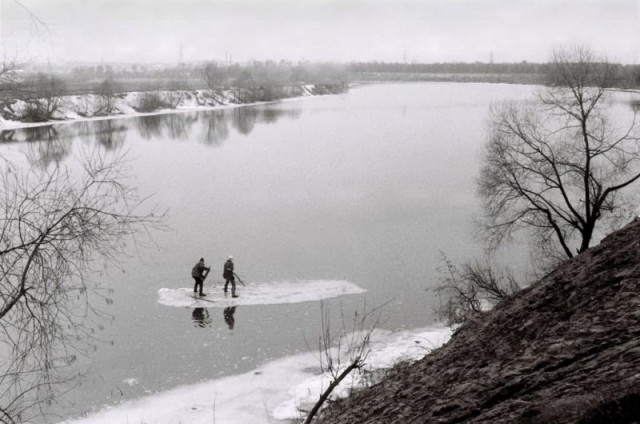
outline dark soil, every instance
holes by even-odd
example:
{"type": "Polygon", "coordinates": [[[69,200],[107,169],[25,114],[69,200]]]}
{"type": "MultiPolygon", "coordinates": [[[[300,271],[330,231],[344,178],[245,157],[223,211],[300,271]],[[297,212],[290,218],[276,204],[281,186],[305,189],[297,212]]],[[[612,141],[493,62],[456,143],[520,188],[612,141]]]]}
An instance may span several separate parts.
{"type": "Polygon", "coordinates": [[[398,365],[381,383],[328,406],[318,422],[336,424],[371,423],[493,423],[553,424],[572,423],[590,424],[640,423],[640,219],[605,238],[599,245],[564,263],[543,279],[518,293],[492,310],[463,325],[446,345],[414,363],[398,365]]]}

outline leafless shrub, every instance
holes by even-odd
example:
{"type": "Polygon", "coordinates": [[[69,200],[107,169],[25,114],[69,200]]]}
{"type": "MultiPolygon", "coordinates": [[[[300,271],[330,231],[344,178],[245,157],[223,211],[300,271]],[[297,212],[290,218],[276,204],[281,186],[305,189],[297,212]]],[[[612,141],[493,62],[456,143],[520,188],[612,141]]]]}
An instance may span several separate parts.
{"type": "Polygon", "coordinates": [[[2,92],[14,89],[17,83],[17,77],[18,65],[16,57],[7,57],[6,51],[3,53],[2,62],[0,65],[0,92],[2,92]]]}
{"type": "Polygon", "coordinates": [[[366,364],[367,357],[370,353],[370,339],[372,332],[380,325],[380,316],[381,306],[367,312],[366,303],[361,314],[356,311],[349,327],[347,326],[343,311],[341,306],[341,324],[337,331],[333,330],[331,325],[330,312],[325,303],[321,301],[321,315],[322,319],[321,334],[318,341],[320,355],[319,357],[321,372],[330,374],[331,380],[329,385],[322,393],[317,401],[307,415],[304,424],[309,424],[328,399],[331,394],[348,375],[354,371],[361,371],[366,364]]]}
{"type": "Polygon", "coordinates": [[[137,111],[142,112],[152,112],[160,109],[167,108],[168,106],[159,90],[155,90],[153,91],[148,91],[141,93],[138,100],[137,111]]]}
{"type": "Polygon", "coordinates": [[[442,259],[443,265],[440,270],[442,275],[439,285],[434,289],[442,301],[436,310],[436,314],[450,326],[463,323],[470,318],[506,298],[520,289],[519,285],[512,274],[508,269],[500,270],[487,258],[482,262],[476,261],[469,263],[465,263],[459,268],[443,254],[442,259]]]}
{"type": "Polygon", "coordinates": [[[24,120],[28,122],[44,122],[52,119],[55,113],[60,109],[65,88],[64,82],[55,76],[39,73],[25,83],[26,105],[21,117],[24,120]]]}
{"type": "Polygon", "coordinates": [[[109,114],[114,112],[117,99],[117,95],[122,89],[121,85],[111,77],[110,77],[103,80],[96,88],[97,99],[97,103],[95,106],[95,113],[105,113],[109,114]]]}
{"type": "Polygon", "coordinates": [[[210,62],[205,64],[201,71],[202,78],[212,94],[219,94],[222,90],[227,81],[228,76],[228,72],[225,66],[220,66],[215,62],[210,62]]]}
{"type": "Polygon", "coordinates": [[[162,94],[164,103],[170,108],[173,109],[177,108],[183,99],[184,95],[184,88],[187,83],[174,79],[167,82],[165,92],[162,94]]]}

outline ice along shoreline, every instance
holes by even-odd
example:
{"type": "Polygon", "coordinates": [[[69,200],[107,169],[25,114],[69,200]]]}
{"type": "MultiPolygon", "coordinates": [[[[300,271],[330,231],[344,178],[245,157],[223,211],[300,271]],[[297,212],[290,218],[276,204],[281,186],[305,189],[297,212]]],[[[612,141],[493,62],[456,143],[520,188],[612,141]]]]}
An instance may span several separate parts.
{"type": "MultiPolygon", "coordinates": [[[[309,352],[275,359],[249,372],[183,386],[103,408],[84,417],[61,421],[60,424],[114,424],[137,423],[172,424],[178,422],[188,422],[194,424],[207,424],[214,422],[221,424],[241,423],[268,424],[275,422],[290,422],[305,415],[299,411],[307,409],[312,405],[329,382],[329,376],[319,373],[318,352],[309,352]]],[[[371,336],[371,353],[367,359],[368,370],[373,372],[392,368],[397,362],[418,360],[448,341],[451,336],[451,329],[444,327],[426,327],[412,330],[393,331],[376,329],[371,336]]],[[[346,396],[350,390],[365,383],[366,377],[354,373],[337,388],[337,396],[346,396]]]]}

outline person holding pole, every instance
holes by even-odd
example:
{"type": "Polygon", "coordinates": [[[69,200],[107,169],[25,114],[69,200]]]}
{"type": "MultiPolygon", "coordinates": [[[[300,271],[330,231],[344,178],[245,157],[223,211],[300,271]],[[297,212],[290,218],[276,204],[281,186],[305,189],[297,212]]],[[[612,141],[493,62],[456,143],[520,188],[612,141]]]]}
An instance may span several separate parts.
{"type": "Polygon", "coordinates": [[[229,256],[227,260],[224,265],[223,277],[225,280],[224,292],[227,293],[227,289],[230,282],[231,284],[232,298],[237,298],[236,291],[235,276],[234,269],[233,256],[229,256]]]}
{"type": "Polygon", "coordinates": [[[210,270],[210,267],[206,267],[203,258],[201,258],[198,263],[196,263],[192,270],[191,274],[195,281],[194,288],[194,296],[198,291],[199,287],[199,296],[207,296],[203,292],[203,283],[210,270]]]}

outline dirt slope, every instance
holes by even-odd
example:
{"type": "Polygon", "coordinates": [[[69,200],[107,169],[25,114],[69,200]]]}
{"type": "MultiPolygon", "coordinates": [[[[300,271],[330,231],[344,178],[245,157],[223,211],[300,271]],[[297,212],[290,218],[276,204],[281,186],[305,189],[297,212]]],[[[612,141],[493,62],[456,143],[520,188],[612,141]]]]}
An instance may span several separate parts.
{"type": "Polygon", "coordinates": [[[532,423],[640,423],[640,220],[636,220],[577,257],[564,263],[546,277],[489,312],[460,328],[449,343],[416,363],[400,365],[381,383],[333,405],[323,413],[321,423],[532,423]]]}

